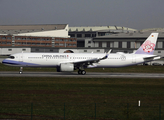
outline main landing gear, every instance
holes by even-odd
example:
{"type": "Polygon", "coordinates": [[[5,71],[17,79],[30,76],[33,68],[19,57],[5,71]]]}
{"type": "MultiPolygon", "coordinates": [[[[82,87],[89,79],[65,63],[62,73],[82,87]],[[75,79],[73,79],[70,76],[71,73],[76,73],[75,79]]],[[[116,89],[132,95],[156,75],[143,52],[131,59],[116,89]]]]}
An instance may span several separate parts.
{"type": "Polygon", "coordinates": [[[85,75],[86,73],[86,71],[84,70],[80,70],[79,68],[78,73],[78,74],[85,75]]]}

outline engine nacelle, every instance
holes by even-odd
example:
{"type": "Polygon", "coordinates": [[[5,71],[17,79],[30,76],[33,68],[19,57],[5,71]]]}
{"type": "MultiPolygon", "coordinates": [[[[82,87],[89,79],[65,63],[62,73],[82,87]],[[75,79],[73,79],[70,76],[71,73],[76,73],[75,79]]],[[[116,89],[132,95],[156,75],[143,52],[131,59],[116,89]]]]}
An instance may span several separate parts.
{"type": "Polygon", "coordinates": [[[70,72],[74,71],[74,64],[66,63],[61,63],[59,67],[57,67],[57,71],[60,72],[70,72]]]}

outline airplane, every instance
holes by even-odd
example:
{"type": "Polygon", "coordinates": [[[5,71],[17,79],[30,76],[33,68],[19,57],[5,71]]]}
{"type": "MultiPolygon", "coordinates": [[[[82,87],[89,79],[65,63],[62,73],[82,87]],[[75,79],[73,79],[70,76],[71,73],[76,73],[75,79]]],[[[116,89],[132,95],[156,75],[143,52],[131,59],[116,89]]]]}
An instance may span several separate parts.
{"type": "Polygon", "coordinates": [[[9,58],[4,59],[2,62],[3,64],[12,66],[16,66],[20,67],[20,69],[19,73],[21,74],[23,71],[23,67],[56,67],[58,73],[59,72],[72,72],[77,69],[78,69],[78,74],[85,75],[86,73],[85,69],[88,68],[98,68],[123,67],[135,65],[160,59],[161,57],[153,54],[155,49],[156,41],[157,41],[158,33],[151,33],[150,35],[145,41],[139,48],[136,52],[130,54],[120,53],[111,53],[111,49],[108,53],[58,53],[18,53],[10,55],[9,58]]]}

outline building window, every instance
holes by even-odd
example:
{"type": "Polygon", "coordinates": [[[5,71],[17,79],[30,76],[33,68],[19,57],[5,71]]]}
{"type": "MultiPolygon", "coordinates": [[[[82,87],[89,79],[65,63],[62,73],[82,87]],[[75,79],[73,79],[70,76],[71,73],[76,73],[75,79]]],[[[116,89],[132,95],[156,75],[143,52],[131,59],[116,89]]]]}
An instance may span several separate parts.
{"type": "Polygon", "coordinates": [[[92,34],[92,37],[96,37],[96,34],[92,34]]]}
{"type": "Polygon", "coordinates": [[[84,50],[84,52],[87,52],[87,50],[84,50]]]}
{"type": "Polygon", "coordinates": [[[102,47],[107,47],[107,43],[106,42],[102,42],[102,47]]]}
{"type": "Polygon", "coordinates": [[[45,41],[45,38],[39,38],[43,41],[45,41]]]}
{"type": "Polygon", "coordinates": [[[26,49],[22,49],[22,51],[26,51],[26,49]]]}
{"type": "Polygon", "coordinates": [[[127,48],[127,42],[122,42],[122,48],[127,48]]]}
{"type": "Polygon", "coordinates": [[[12,51],[12,49],[8,49],[8,51],[12,51]]]}
{"type": "Polygon", "coordinates": [[[127,48],[130,48],[130,42],[128,40],[127,44],[127,48]]]}
{"type": "Polygon", "coordinates": [[[77,34],[77,37],[80,38],[82,37],[82,34],[77,34]]]}
{"type": "Polygon", "coordinates": [[[70,34],[69,33],[70,37],[75,37],[75,34],[70,34]]]}
{"type": "Polygon", "coordinates": [[[6,37],[2,37],[2,39],[6,39],[6,37]]]}
{"type": "Polygon", "coordinates": [[[100,50],[97,50],[97,52],[100,52],[100,50]]]}
{"type": "Polygon", "coordinates": [[[45,40],[50,41],[50,39],[48,38],[45,40]]]}
{"type": "Polygon", "coordinates": [[[102,42],[99,42],[99,47],[102,47],[102,42]]]}
{"type": "Polygon", "coordinates": [[[162,48],[162,42],[157,42],[157,44],[156,48],[162,48]]]}
{"type": "Polygon", "coordinates": [[[26,38],[22,38],[22,40],[26,40],[26,38]]]}
{"type": "Polygon", "coordinates": [[[85,34],[85,37],[91,37],[91,34],[85,34]]]}
{"type": "Polygon", "coordinates": [[[135,42],[130,42],[130,46],[131,48],[135,48],[135,42]]]}
{"type": "Polygon", "coordinates": [[[8,40],[11,40],[11,37],[7,37],[8,40]]]}
{"type": "Polygon", "coordinates": [[[45,43],[41,43],[41,45],[45,45],[45,43]]]}
{"type": "Polygon", "coordinates": [[[123,42],[119,41],[119,48],[122,48],[122,43],[123,42]]]}
{"type": "Polygon", "coordinates": [[[118,42],[114,42],[114,48],[118,48],[118,42]]]}
{"type": "Polygon", "coordinates": [[[60,43],[59,46],[64,46],[64,44],[60,43]]]}
{"type": "Polygon", "coordinates": [[[107,48],[110,48],[110,42],[107,42],[107,48]]]}
{"type": "Polygon", "coordinates": [[[113,48],[114,46],[114,42],[112,40],[110,43],[110,48],[113,48]]]}
{"type": "Polygon", "coordinates": [[[17,40],[21,40],[22,39],[18,37],[17,40]]]}
{"type": "Polygon", "coordinates": [[[31,40],[32,39],[28,37],[27,40],[31,40]]]}

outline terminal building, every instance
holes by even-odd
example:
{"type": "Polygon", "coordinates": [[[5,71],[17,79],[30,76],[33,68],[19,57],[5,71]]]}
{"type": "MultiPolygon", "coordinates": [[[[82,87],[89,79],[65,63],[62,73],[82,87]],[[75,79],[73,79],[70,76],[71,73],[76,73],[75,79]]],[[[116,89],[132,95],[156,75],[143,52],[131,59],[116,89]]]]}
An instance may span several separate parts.
{"type": "Polygon", "coordinates": [[[83,26],[79,27],[69,27],[69,33],[70,37],[77,38],[77,47],[96,47],[91,45],[93,44],[91,42],[93,37],[94,38],[104,36],[115,34],[122,33],[132,32],[133,33],[137,31],[136,29],[129,28],[125,27],[113,26],[88,26],[84,27],[86,26],[83,26]]]}
{"type": "Polygon", "coordinates": [[[152,32],[157,32],[159,33],[158,40],[156,46],[155,54],[164,56],[164,29],[162,28],[145,29],[140,31],[139,31],[135,29],[123,27],[113,26],[103,26],[99,27],[95,26],[96,27],[70,27],[69,29],[69,33],[70,37],[76,37],[77,39],[77,48],[84,48],[83,52],[87,52],[88,50],[85,48],[88,48],[91,52],[91,49],[98,49],[95,51],[99,52],[103,51],[106,52],[110,50],[111,48],[113,53],[120,52],[128,53],[132,53],[139,48],[142,44],[152,32]]]}

